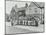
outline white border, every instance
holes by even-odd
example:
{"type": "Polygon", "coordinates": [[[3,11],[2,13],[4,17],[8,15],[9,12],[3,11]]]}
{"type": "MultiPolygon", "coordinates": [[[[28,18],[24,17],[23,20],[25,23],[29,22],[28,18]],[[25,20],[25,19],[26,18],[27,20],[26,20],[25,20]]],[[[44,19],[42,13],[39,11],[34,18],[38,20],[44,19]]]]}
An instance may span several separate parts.
{"type": "MultiPolygon", "coordinates": [[[[0,0],[0,35],[5,35],[5,0],[0,0]]],[[[32,34],[24,34],[24,35],[46,35],[46,24],[45,24],[45,32],[44,33],[32,33],[32,34]]],[[[46,0],[27,0],[27,1],[35,1],[35,2],[45,2],[45,6],[46,6],[46,0]]],[[[46,7],[45,7],[45,11],[46,11],[46,7]]],[[[26,1],[26,0],[23,0],[23,1],[26,1]]],[[[45,12],[45,15],[46,15],[46,12],[45,12]]],[[[46,19],[46,16],[45,16],[45,19],[46,19]]],[[[46,23],[46,20],[45,20],[45,23],[46,23]]],[[[23,35],[22,33],[21,35],[23,35]]]]}

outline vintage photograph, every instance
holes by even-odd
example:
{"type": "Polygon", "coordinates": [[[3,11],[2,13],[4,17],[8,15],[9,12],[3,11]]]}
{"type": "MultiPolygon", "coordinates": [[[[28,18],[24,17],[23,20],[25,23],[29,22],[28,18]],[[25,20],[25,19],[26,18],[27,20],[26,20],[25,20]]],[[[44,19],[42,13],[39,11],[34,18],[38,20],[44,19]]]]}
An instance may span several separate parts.
{"type": "Polygon", "coordinates": [[[44,17],[45,11],[45,3],[43,2],[39,2],[27,1],[21,1],[9,0],[5,0],[5,9],[6,7],[5,11],[6,9],[5,16],[5,34],[20,34],[33,33],[43,33],[44,31],[44,19],[45,15],[44,17]]]}

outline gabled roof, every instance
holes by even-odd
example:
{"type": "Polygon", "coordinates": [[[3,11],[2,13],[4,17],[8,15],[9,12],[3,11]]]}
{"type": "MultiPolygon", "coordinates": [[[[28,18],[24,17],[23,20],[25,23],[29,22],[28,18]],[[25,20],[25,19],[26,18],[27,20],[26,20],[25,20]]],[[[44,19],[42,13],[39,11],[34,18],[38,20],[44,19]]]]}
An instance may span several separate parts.
{"type": "Polygon", "coordinates": [[[44,7],[44,3],[42,2],[30,2],[32,3],[28,6],[31,7],[44,7]]]}
{"type": "Polygon", "coordinates": [[[33,3],[31,2],[29,6],[30,7],[38,7],[33,3]]]}

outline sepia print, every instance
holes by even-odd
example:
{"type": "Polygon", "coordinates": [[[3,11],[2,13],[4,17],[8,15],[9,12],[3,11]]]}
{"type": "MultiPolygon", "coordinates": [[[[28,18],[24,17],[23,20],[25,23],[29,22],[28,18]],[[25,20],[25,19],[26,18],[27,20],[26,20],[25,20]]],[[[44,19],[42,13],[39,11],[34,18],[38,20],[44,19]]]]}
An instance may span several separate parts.
{"type": "Polygon", "coordinates": [[[5,16],[5,27],[6,25],[5,29],[5,31],[6,29],[5,34],[19,34],[32,33],[39,33],[44,32],[44,16],[45,12],[44,14],[45,9],[44,5],[45,7],[45,3],[43,2],[39,2],[27,1],[20,1],[10,0],[6,0],[5,4],[6,3],[5,7],[6,5],[5,9],[6,7],[5,11],[6,9],[5,16]]]}

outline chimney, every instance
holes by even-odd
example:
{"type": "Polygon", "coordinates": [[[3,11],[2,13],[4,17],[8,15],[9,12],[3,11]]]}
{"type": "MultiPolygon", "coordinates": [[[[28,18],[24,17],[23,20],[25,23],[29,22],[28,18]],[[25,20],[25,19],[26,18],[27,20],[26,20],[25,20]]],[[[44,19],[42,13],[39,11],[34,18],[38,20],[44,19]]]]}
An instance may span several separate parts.
{"type": "Polygon", "coordinates": [[[17,4],[16,3],[15,8],[17,8],[17,4]]]}
{"type": "Polygon", "coordinates": [[[25,5],[25,8],[29,7],[28,6],[27,2],[25,5]]]}

